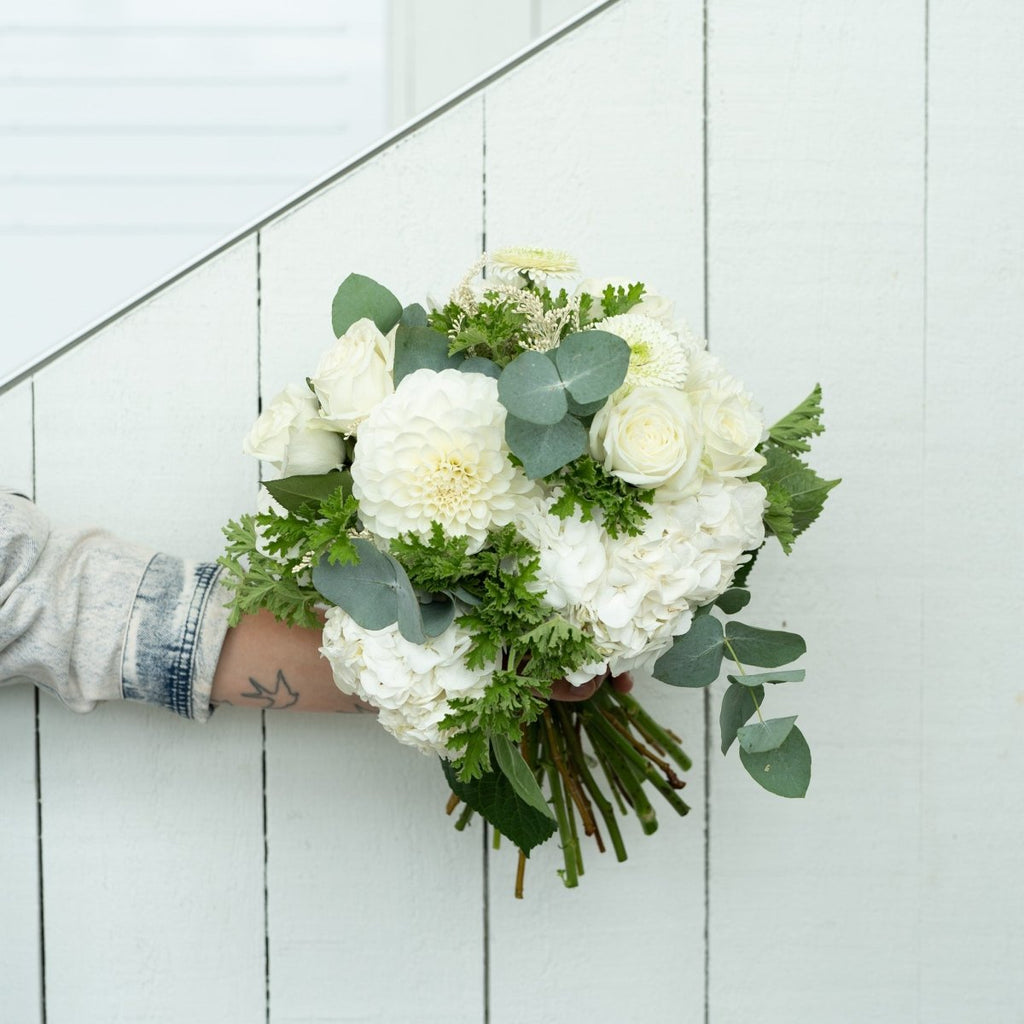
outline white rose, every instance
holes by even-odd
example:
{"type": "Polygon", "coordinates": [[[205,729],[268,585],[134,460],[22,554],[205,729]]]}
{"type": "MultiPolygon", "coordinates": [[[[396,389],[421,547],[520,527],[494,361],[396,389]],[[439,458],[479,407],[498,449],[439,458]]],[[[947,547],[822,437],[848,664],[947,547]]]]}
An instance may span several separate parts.
{"type": "Polygon", "coordinates": [[[359,424],[381,400],[393,393],[394,331],[384,336],[370,318],[357,321],[322,355],[311,381],[322,408],[324,424],[347,435],[355,434],[359,424]]]}
{"type": "Polygon", "coordinates": [[[698,474],[702,446],[699,430],[688,396],[672,388],[638,388],[618,401],[609,401],[595,416],[590,429],[590,446],[593,457],[602,464],[604,469],[629,483],[642,488],[658,487],[672,480],[675,493],[681,493],[698,474]]]}
{"type": "Polygon", "coordinates": [[[766,459],[755,451],[764,436],[764,423],[760,413],[749,396],[737,387],[730,387],[727,381],[707,388],[695,394],[705,442],[705,451],[715,473],[722,477],[746,477],[758,471],[765,463],[766,459]]]}
{"type": "Polygon", "coordinates": [[[316,399],[304,385],[291,384],[278,394],[262,412],[243,443],[243,452],[270,463],[284,475],[313,475],[326,472],[343,464],[345,459],[345,443],[337,433],[322,429],[319,419],[319,408],[316,399]]]}

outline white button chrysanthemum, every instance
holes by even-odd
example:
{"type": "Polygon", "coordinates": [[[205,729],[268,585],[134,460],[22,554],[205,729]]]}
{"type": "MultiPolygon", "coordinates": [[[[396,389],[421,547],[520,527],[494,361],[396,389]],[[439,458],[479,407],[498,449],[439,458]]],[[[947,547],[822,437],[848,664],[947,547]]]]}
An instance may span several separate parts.
{"type": "Polygon", "coordinates": [[[620,398],[639,387],[658,387],[681,388],[686,379],[691,355],[698,350],[696,341],[688,335],[684,338],[648,315],[626,313],[604,319],[592,325],[593,329],[606,331],[625,340],[630,349],[630,360],[625,380],[615,395],[620,398]]]}
{"type": "Polygon", "coordinates": [[[511,522],[536,490],[534,484],[509,461],[504,432],[506,412],[499,400],[496,381],[487,376],[450,369],[438,373],[424,368],[404,377],[394,393],[376,406],[360,427],[352,471],[353,489],[365,527],[379,537],[392,538],[409,533],[427,537],[436,521],[447,536],[468,536],[471,553],[483,547],[488,531],[511,522]]]}
{"type": "Polygon", "coordinates": [[[578,273],[579,269],[577,259],[565,251],[534,247],[513,246],[503,248],[490,254],[487,261],[489,265],[500,271],[516,273],[529,273],[532,277],[567,276],[578,273]]]}

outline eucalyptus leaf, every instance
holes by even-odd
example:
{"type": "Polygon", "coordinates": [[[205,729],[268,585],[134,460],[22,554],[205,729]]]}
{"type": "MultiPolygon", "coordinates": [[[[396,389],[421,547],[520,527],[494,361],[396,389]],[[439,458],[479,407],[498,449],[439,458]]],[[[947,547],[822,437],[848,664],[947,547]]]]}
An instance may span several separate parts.
{"type": "Polygon", "coordinates": [[[575,401],[571,395],[567,395],[569,412],[573,415],[581,418],[592,417],[604,407],[608,400],[607,398],[603,398],[587,403],[580,403],[575,401]]]}
{"type": "Polygon", "coordinates": [[[438,637],[448,629],[455,617],[455,604],[453,598],[445,593],[437,593],[430,595],[429,601],[420,601],[419,608],[423,631],[428,638],[438,637]]]}
{"type": "Polygon", "coordinates": [[[495,762],[511,784],[517,795],[528,804],[554,820],[554,815],[542,792],[533,772],[529,768],[518,747],[505,736],[498,734],[491,737],[491,746],[495,762]]]}
{"type": "Polygon", "coordinates": [[[749,673],[742,675],[727,675],[728,680],[735,684],[752,688],[766,684],[774,684],[803,681],[805,677],[805,669],[792,669],[790,670],[777,670],[764,673],[749,673]]]}
{"type": "Polygon", "coordinates": [[[743,664],[767,668],[773,668],[792,662],[806,652],[805,640],[797,634],[783,631],[764,630],[731,620],[725,627],[725,634],[733,651],[726,650],[726,656],[743,664]]]}
{"type": "Polygon", "coordinates": [[[401,325],[396,333],[393,375],[396,386],[407,375],[424,368],[439,372],[445,369],[459,367],[463,360],[461,355],[450,356],[448,352],[448,340],[445,335],[427,326],[409,326],[401,325]]]}
{"type": "Polygon", "coordinates": [[[740,759],[745,769],[758,784],[777,795],[789,798],[799,798],[805,795],[809,785],[811,772],[811,754],[807,743],[798,727],[794,726],[782,744],[777,749],[761,753],[749,753],[740,749],[740,759]]]}
{"type": "Polygon", "coordinates": [[[449,787],[462,801],[479,813],[503,835],[513,842],[526,856],[536,846],[550,838],[556,830],[556,822],[547,814],[542,813],[519,796],[503,772],[493,771],[486,773],[480,778],[467,782],[460,781],[455,770],[449,761],[442,759],[441,764],[449,787]]]}
{"type": "Polygon", "coordinates": [[[741,610],[749,603],[751,596],[750,591],[743,588],[734,587],[727,590],[714,602],[726,615],[733,615],[741,610]]]}
{"type": "Polygon", "coordinates": [[[622,338],[605,331],[596,329],[572,334],[564,339],[555,351],[555,361],[561,378],[573,399],[578,403],[585,404],[607,397],[623,383],[628,369],[630,354],[629,346],[622,338]]]}
{"type": "Polygon", "coordinates": [[[751,718],[764,701],[764,686],[759,686],[748,689],[733,683],[728,688],[723,696],[720,712],[721,751],[726,754],[736,737],[738,729],[751,718]]]}
{"type": "Polygon", "coordinates": [[[403,314],[401,303],[389,290],[369,277],[353,273],[348,275],[337,290],[332,303],[332,326],[336,337],[340,337],[357,321],[364,318],[370,318],[383,334],[387,334],[399,321],[403,314]]]}
{"type": "Polygon", "coordinates": [[[503,369],[494,361],[482,356],[473,356],[465,359],[458,367],[461,371],[479,373],[490,377],[496,379],[500,378],[503,369]]]}
{"type": "Polygon", "coordinates": [[[330,564],[325,555],[313,570],[312,579],[315,589],[330,602],[342,608],[360,625],[367,629],[381,629],[396,622],[399,616],[399,585],[394,560],[374,547],[368,540],[357,538],[353,542],[359,557],[359,562],[346,564],[330,564]]]}
{"type": "Polygon", "coordinates": [[[770,719],[743,726],[736,731],[741,750],[751,753],[763,753],[777,749],[781,746],[794,726],[796,716],[770,719]]]}
{"type": "Polygon", "coordinates": [[[313,475],[295,475],[264,482],[264,486],[273,498],[288,511],[296,511],[304,504],[313,503],[318,504],[324,501],[340,488],[347,494],[351,493],[352,484],[350,471],[345,470],[313,475]]]}
{"type": "Polygon", "coordinates": [[[708,686],[718,678],[723,656],[723,630],[721,622],[711,615],[695,618],[687,633],[675,638],[673,646],[655,662],[652,675],[656,678],[671,685],[690,688],[698,688],[708,686]]]}
{"type": "Polygon", "coordinates": [[[568,406],[564,387],[554,364],[541,352],[527,351],[520,354],[505,367],[498,382],[499,397],[509,414],[530,423],[544,425],[558,424],[566,415],[568,406]]]}
{"type": "Polygon", "coordinates": [[[550,425],[537,425],[508,414],[506,418],[505,434],[510,450],[522,461],[525,473],[533,479],[547,476],[585,453],[588,447],[587,431],[578,420],[568,415],[558,423],[550,425]]]}
{"type": "Polygon", "coordinates": [[[423,306],[418,303],[412,303],[404,308],[400,320],[400,325],[407,327],[423,327],[428,326],[428,318],[427,313],[423,306]]]}

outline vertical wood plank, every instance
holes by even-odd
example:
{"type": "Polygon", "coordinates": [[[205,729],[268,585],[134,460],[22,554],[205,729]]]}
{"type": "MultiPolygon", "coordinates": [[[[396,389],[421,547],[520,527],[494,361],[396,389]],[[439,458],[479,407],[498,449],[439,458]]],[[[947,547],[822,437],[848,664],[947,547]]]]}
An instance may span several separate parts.
{"type": "MultiPolygon", "coordinates": [[[[567,249],[578,256],[585,275],[631,275],[677,300],[679,313],[700,327],[703,301],[701,22],[700,6],[638,1],[619,4],[493,85],[487,92],[487,243],[490,250],[509,244],[536,244],[567,249]]],[[[515,857],[508,845],[490,859],[490,986],[492,1022],[585,1020],[699,1019],[704,1006],[703,715],[700,695],[675,691],[649,680],[639,681],[638,695],[657,717],[679,731],[696,762],[684,794],[693,809],[685,820],[659,809],[660,832],[645,838],[627,821],[628,862],[621,864],[592,848],[585,849],[586,872],[577,891],[564,890],[555,873],[561,857],[553,842],[532,853],[527,868],[525,901],[513,900],[515,857]]]]}
{"type": "Polygon", "coordinates": [[[1024,793],[1019,783],[1024,766],[1024,690],[1016,673],[1022,654],[1020,610],[1024,602],[1024,529],[1017,502],[1024,489],[1020,459],[1018,382],[1024,369],[1020,340],[1024,332],[1024,133],[1019,103],[1024,91],[1024,11],[1011,1],[962,4],[933,0],[930,5],[929,92],[927,359],[925,478],[924,644],[922,870],[925,886],[921,909],[921,1019],[939,1023],[967,1020],[1021,1020],[1019,966],[1024,960],[1024,892],[1017,873],[1024,828],[1024,793]],[[1015,455],[1003,459],[997,439],[1008,438],[1015,455]]]}
{"type": "MultiPolygon", "coordinates": [[[[262,1019],[265,1009],[260,718],[223,709],[205,728],[138,705],[106,706],[79,718],[48,699],[41,708],[41,731],[48,1022],[56,1024],[86,1020],[164,1022],[262,1019]]],[[[256,395],[256,252],[251,238],[212,261],[50,366],[36,377],[37,496],[41,507],[61,523],[99,523],[132,540],[193,557],[213,558],[221,548],[220,524],[252,503],[256,471],[229,457],[252,416],[256,395]]]]}
{"type": "Polygon", "coordinates": [[[468,0],[391,0],[390,42],[391,124],[398,126],[413,118],[495,67],[531,41],[531,0],[505,0],[500,4],[482,4],[468,0]]]}
{"type": "MultiPolygon", "coordinates": [[[[400,746],[370,718],[348,715],[326,721],[297,716],[267,717],[267,799],[271,1009],[274,1022],[323,1020],[474,1022],[482,1019],[482,856],[478,836],[457,834],[443,812],[448,793],[436,761],[400,746]]],[[[300,381],[314,370],[320,353],[334,341],[330,318],[331,301],[339,283],[351,270],[369,275],[389,287],[404,303],[423,302],[428,291],[442,299],[476,258],[481,244],[482,106],[475,98],[409,137],[267,229],[261,235],[262,380],[265,400],[289,381],[300,381]]]]}
{"type": "Polygon", "coordinates": [[[756,597],[742,621],[800,631],[808,640],[806,685],[774,688],[764,712],[769,717],[798,713],[814,757],[814,775],[806,801],[785,801],[763,791],[744,772],[734,751],[721,758],[714,700],[710,866],[710,1014],[712,1020],[916,1020],[917,1016],[919,774],[920,770],[922,495],[923,152],[924,11],[922,3],[849,5],[794,0],[762,7],[712,1],[709,13],[709,313],[711,345],[764,403],[770,422],[800,401],[818,379],[824,388],[828,433],[814,444],[813,463],[827,475],[844,477],[825,514],[786,561],[773,545],[750,577],[756,597]]]}
{"type": "MultiPolygon", "coordinates": [[[[35,752],[35,697],[31,686],[19,685],[12,688],[0,688],[0,876],[0,1004],[10,1019],[32,1024],[41,1021],[40,904],[37,835],[37,798],[35,752]]],[[[32,383],[28,381],[0,397],[0,484],[30,496],[33,492],[32,383]]]]}

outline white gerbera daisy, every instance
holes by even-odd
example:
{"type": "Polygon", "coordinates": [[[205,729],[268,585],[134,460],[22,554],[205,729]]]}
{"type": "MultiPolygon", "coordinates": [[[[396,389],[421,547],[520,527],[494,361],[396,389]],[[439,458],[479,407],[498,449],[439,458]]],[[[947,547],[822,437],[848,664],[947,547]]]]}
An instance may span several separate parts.
{"type": "Polygon", "coordinates": [[[535,279],[551,276],[557,277],[574,275],[580,271],[576,258],[564,251],[532,247],[513,246],[501,249],[489,255],[488,264],[500,272],[511,273],[528,274],[535,279]]]}
{"type": "Polygon", "coordinates": [[[641,387],[681,389],[687,377],[693,345],[651,317],[634,313],[626,313],[604,319],[592,325],[592,329],[604,331],[623,338],[630,347],[630,359],[626,377],[616,396],[620,398],[641,387]]]}
{"type": "Polygon", "coordinates": [[[403,378],[394,394],[379,403],[361,425],[352,468],[353,489],[365,527],[378,537],[394,538],[407,533],[428,537],[434,522],[439,523],[447,536],[467,536],[470,540],[469,551],[480,550],[489,530],[511,523],[536,489],[532,481],[510,462],[504,435],[506,410],[499,400],[496,380],[480,374],[421,369],[403,378]]]}

